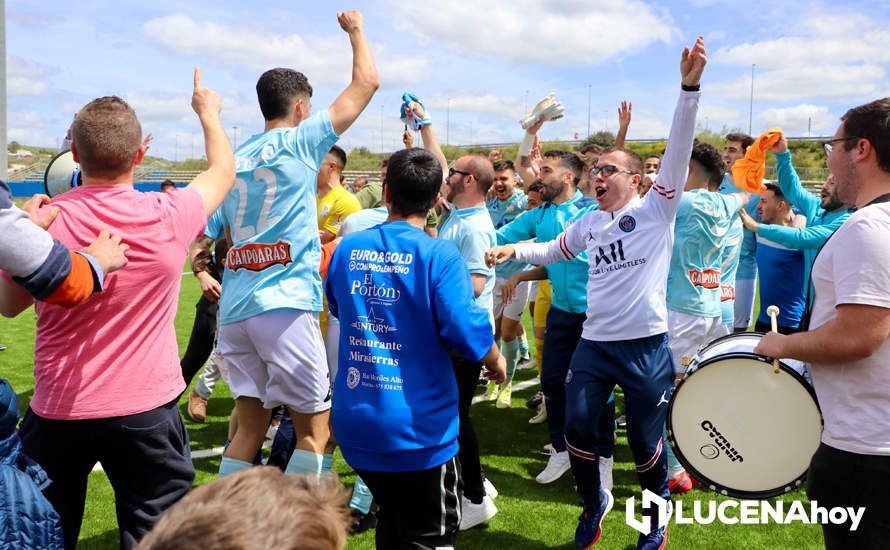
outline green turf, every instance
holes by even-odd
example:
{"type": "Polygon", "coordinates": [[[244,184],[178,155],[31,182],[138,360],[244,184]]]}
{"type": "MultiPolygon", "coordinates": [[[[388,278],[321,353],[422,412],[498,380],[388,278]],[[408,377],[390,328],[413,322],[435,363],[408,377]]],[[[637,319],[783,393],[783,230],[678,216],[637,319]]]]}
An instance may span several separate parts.
{"type": "MultiPolygon", "coordinates": [[[[572,491],[570,474],[549,486],[538,485],[533,478],[545,465],[546,457],[539,452],[547,440],[546,425],[530,425],[527,421],[532,413],[521,405],[537,388],[514,392],[515,409],[499,410],[491,403],[475,405],[472,413],[480,441],[486,473],[501,493],[496,502],[500,513],[486,526],[461,533],[458,547],[467,549],[536,548],[570,548],[578,513],[578,496],[572,491]]],[[[672,548],[822,548],[822,537],[820,527],[803,525],[713,525],[671,525],[669,541],[672,548]]],[[[30,309],[14,320],[0,318],[0,341],[10,346],[0,354],[0,374],[10,380],[20,397],[20,408],[24,410],[33,388],[32,364],[35,313],[30,309]]],[[[620,430],[615,463],[615,510],[605,519],[603,537],[596,547],[607,549],[633,548],[637,533],[624,523],[625,500],[640,491],[626,442],[624,430],[620,430]]],[[[79,549],[115,549],[118,544],[112,492],[104,474],[99,472],[90,475],[86,509],[79,549]]],[[[193,450],[217,447],[224,443],[231,396],[224,383],[220,383],[209,404],[207,421],[204,425],[188,424],[193,450]]],[[[184,277],[176,326],[180,349],[184,350],[190,331],[199,290],[194,277],[184,277]]],[[[215,478],[219,458],[195,460],[197,485],[215,478]]],[[[348,549],[373,549],[373,532],[350,538],[348,549]]],[[[354,475],[337,453],[334,467],[346,484],[354,482],[354,475]]],[[[693,499],[707,500],[714,497],[711,493],[695,490],[680,498],[690,510],[693,499]]],[[[517,382],[532,377],[533,370],[517,371],[517,382]]],[[[806,499],[801,491],[789,495],[786,499],[806,499]]],[[[185,415],[185,398],[179,405],[185,415]]]]}

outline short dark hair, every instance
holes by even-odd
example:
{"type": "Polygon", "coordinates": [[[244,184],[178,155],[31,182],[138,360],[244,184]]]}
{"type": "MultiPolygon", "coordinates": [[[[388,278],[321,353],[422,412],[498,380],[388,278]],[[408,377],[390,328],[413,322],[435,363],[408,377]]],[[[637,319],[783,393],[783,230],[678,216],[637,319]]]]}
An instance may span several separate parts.
{"type": "Polygon", "coordinates": [[[82,108],[77,114],[72,125],[72,141],[82,172],[89,176],[114,177],[124,174],[131,168],[142,141],[141,126],[134,111],[126,101],[116,96],[106,96],[92,101],[82,108]]]}
{"type": "Polygon", "coordinates": [[[414,214],[425,214],[437,196],[443,180],[442,166],[437,158],[425,149],[417,148],[399,150],[389,158],[387,174],[384,181],[384,186],[389,188],[392,212],[401,216],[408,216],[414,214]]]}
{"type": "Polygon", "coordinates": [[[777,199],[782,200],[788,202],[778,185],[773,183],[766,183],[764,185],[766,189],[773,192],[777,199]]]}
{"type": "Polygon", "coordinates": [[[691,161],[696,163],[704,169],[708,176],[708,189],[715,189],[721,184],[724,176],[725,166],[720,153],[717,148],[708,143],[696,140],[693,147],[691,155],[691,161]]]}
{"type": "Polygon", "coordinates": [[[311,97],[313,92],[312,88],[304,74],[287,68],[276,68],[264,72],[260,77],[256,85],[256,90],[261,111],[265,120],[269,121],[286,117],[290,114],[294,100],[299,96],[311,97]]]}
{"type": "Polygon", "coordinates": [[[510,170],[515,172],[515,166],[512,160],[500,160],[492,164],[495,172],[503,171],[506,170],[510,170]]]}
{"type": "Polygon", "coordinates": [[[754,140],[750,135],[743,133],[738,132],[734,133],[726,134],[725,141],[730,142],[739,142],[742,146],[742,152],[745,153],[750,145],[753,144],[754,140]]]}
{"type": "Polygon", "coordinates": [[[340,147],[336,145],[333,145],[327,154],[332,156],[336,161],[338,168],[341,173],[344,170],[347,163],[347,155],[345,151],[340,147]]]}
{"type": "Polygon", "coordinates": [[[161,188],[166,187],[172,186],[175,187],[176,185],[174,181],[170,179],[165,179],[160,183],[161,188]]]}
{"type": "Polygon", "coordinates": [[[612,146],[603,150],[602,155],[605,155],[614,152],[622,152],[627,157],[629,164],[628,168],[633,173],[641,175],[643,174],[644,166],[643,160],[638,153],[630,149],[624,147],[612,146]]]}
{"type": "MultiPolygon", "coordinates": [[[[875,151],[878,165],[885,172],[890,172],[890,96],[850,109],[842,116],[844,137],[854,137],[868,140],[875,151]]],[[[849,152],[855,145],[857,141],[852,139],[845,142],[844,149],[849,152]]]]}
{"type": "Polygon", "coordinates": [[[578,155],[570,151],[558,150],[553,150],[543,153],[543,158],[548,158],[557,159],[560,165],[573,173],[573,183],[577,186],[582,176],[584,168],[584,163],[578,155]]]}
{"type": "Polygon", "coordinates": [[[382,168],[387,167],[389,163],[390,158],[388,157],[381,159],[379,165],[382,168]]]}
{"type": "Polygon", "coordinates": [[[661,155],[654,153],[652,154],[650,154],[644,157],[644,159],[655,158],[659,160],[660,162],[661,158],[661,155]]]}

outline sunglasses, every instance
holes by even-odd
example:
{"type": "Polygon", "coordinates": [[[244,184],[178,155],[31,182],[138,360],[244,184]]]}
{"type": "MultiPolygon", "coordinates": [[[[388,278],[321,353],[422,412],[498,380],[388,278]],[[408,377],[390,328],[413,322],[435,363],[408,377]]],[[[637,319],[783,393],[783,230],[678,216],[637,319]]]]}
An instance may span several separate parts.
{"type": "Polygon", "coordinates": [[[592,167],[589,171],[589,177],[592,179],[601,173],[603,174],[603,177],[609,177],[619,172],[624,173],[631,174],[635,174],[636,172],[624,169],[619,168],[613,165],[605,165],[601,166],[596,166],[592,167]]]}
{"type": "Polygon", "coordinates": [[[455,173],[460,174],[463,176],[468,176],[472,175],[468,172],[461,171],[454,168],[450,168],[448,172],[448,178],[451,178],[455,173]]]}

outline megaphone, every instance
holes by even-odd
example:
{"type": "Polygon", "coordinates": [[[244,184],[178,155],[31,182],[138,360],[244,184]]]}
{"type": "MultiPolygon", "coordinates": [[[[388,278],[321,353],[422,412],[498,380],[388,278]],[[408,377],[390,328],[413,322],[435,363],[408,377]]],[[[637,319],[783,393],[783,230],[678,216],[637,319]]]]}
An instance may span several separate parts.
{"type": "Polygon", "coordinates": [[[78,163],[74,161],[71,150],[60,153],[52,158],[47,167],[44,174],[44,182],[46,193],[49,197],[54,197],[82,184],[81,172],[78,163]]]}

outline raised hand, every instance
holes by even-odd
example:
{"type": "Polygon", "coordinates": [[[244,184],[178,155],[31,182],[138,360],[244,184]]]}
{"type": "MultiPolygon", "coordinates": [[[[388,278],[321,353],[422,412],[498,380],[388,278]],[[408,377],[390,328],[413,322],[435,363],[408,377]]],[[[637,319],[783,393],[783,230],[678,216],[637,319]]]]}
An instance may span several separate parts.
{"type": "Polygon", "coordinates": [[[191,104],[193,109],[199,117],[210,115],[217,115],[221,112],[222,106],[222,101],[220,96],[215,92],[201,85],[201,69],[197,66],[194,71],[194,86],[191,104]]]}
{"type": "Polygon", "coordinates": [[[778,142],[776,142],[770,149],[775,153],[785,153],[788,149],[787,141],[783,132],[778,142]]]}
{"type": "Polygon", "coordinates": [[[632,115],[632,102],[628,101],[622,101],[618,109],[619,127],[629,127],[631,121],[632,115]]]}
{"type": "Polygon", "coordinates": [[[338,22],[343,30],[348,33],[351,33],[357,31],[362,30],[363,26],[363,17],[359,10],[351,10],[353,11],[337,12],[337,18],[338,22]]]}
{"type": "Polygon", "coordinates": [[[45,230],[50,226],[60,212],[59,207],[53,207],[43,214],[39,213],[39,209],[43,206],[51,202],[50,196],[43,194],[35,194],[22,205],[22,210],[27,213],[32,223],[45,230]]]}
{"type": "Polygon", "coordinates": [[[142,142],[143,148],[144,146],[144,151],[147,152],[153,139],[153,135],[152,133],[148,133],[144,138],[142,142]]]}
{"type": "Polygon", "coordinates": [[[699,85],[702,74],[707,61],[706,52],[703,37],[699,36],[691,50],[688,46],[683,50],[680,64],[681,80],[683,85],[688,86],[694,86],[699,85]]]}
{"type": "Polygon", "coordinates": [[[412,132],[406,126],[403,133],[402,140],[406,148],[412,148],[413,146],[414,136],[412,132]]]}
{"type": "Polygon", "coordinates": [[[83,250],[98,261],[105,275],[125,266],[128,261],[126,257],[126,252],[130,249],[129,245],[121,242],[121,236],[110,234],[108,230],[102,229],[94,242],[83,250]]]}

